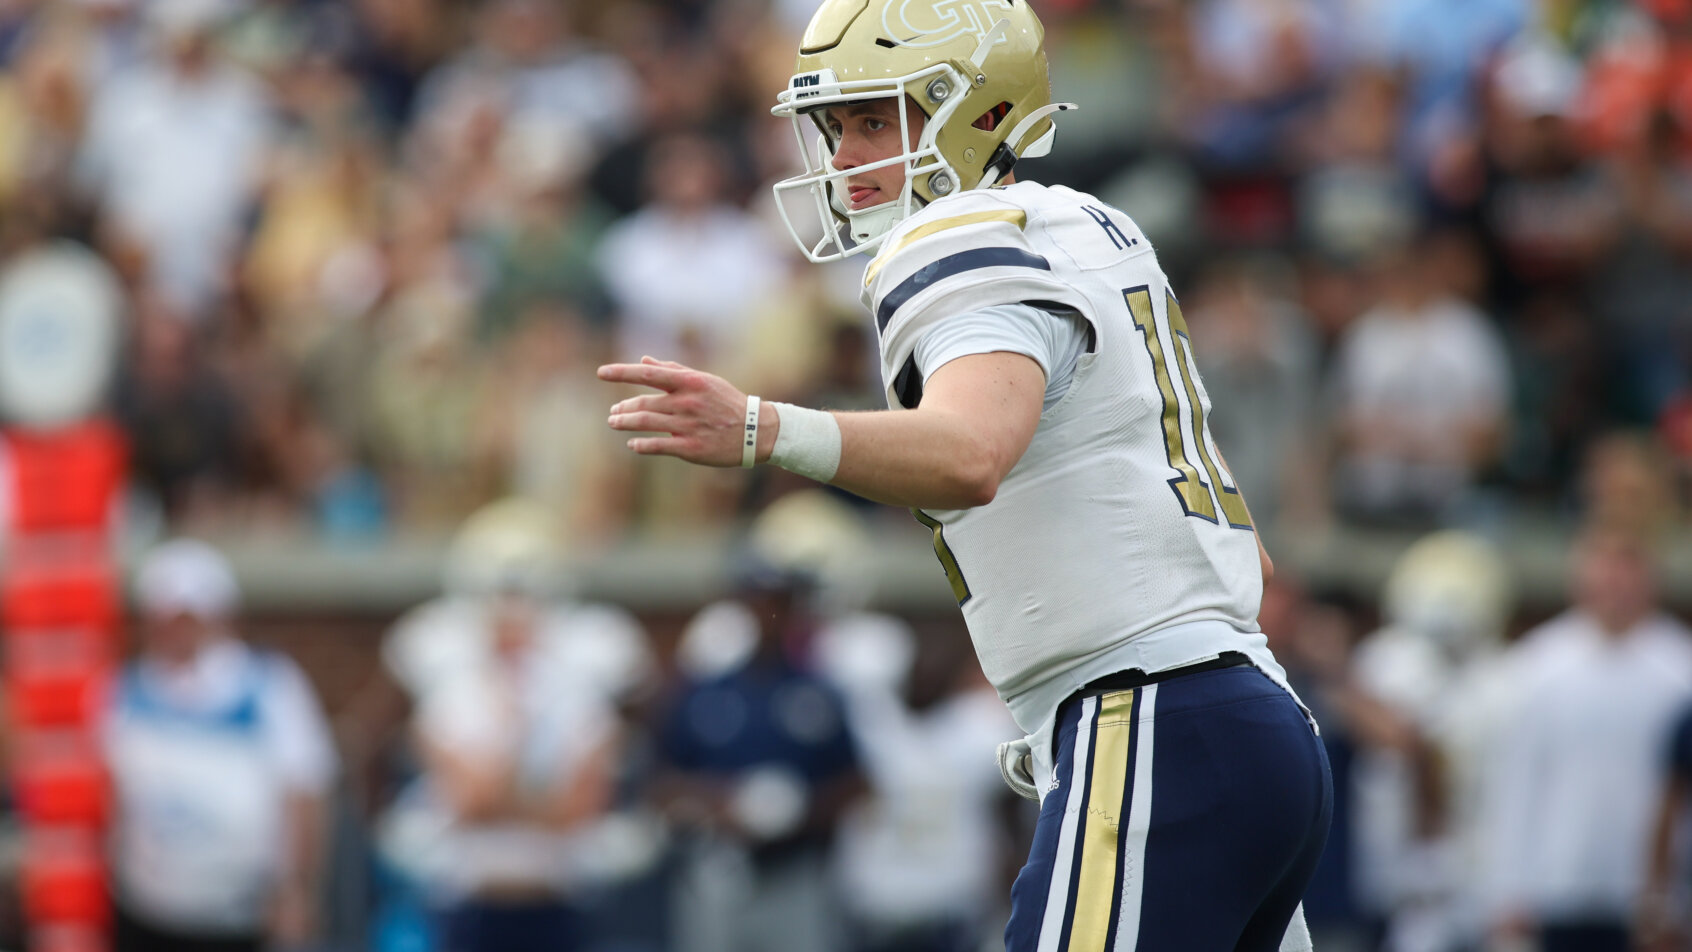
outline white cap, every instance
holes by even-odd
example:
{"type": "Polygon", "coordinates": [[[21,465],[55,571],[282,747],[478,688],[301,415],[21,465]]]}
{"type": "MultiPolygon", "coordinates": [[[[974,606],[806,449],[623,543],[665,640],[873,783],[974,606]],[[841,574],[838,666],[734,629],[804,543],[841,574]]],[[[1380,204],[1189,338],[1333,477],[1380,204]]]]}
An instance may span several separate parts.
{"type": "Polygon", "coordinates": [[[174,39],[211,33],[234,13],[236,4],[227,0],[153,0],[145,6],[146,24],[160,36],[174,39]]]}
{"type": "Polygon", "coordinates": [[[222,554],[204,542],[180,538],[162,545],[146,554],[135,578],[136,607],[145,615],[163,616],[185,613],[209,620],[230,618],[239,606],[239,590],[231,567],[222,554]]]}
{"type": "Polygon", "coordinates": [[[510,497],[490,503],[473,513],[459,529],[447,555],[443,583],[448,592],[482,598],[504,593],[521,593],[537,598],[563,597],[570,590],[564,542],[548,528],[556,521],[553,513],[539,502],[519,497],[510,497]]]}
{"type": "Polygon", "coordinates": [[[1506,46],[1493,77],[1494,88],[1504,106],[1520,116],[1531,118],[1546,116],[1568,117],[1574,112],[1585,78],[1581,63],[1550,38],[1533,34],[1524,34],[1506,46]]]}

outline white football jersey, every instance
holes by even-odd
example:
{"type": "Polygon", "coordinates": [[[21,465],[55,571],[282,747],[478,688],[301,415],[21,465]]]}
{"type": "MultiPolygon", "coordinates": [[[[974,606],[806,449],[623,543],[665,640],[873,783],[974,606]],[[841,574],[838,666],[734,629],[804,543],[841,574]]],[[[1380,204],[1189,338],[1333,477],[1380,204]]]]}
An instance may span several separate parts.
{"type": "Polygon", "coordinates": [[[883,373],[889,407],[915,407],[921,398],[922,376],[911,355],[925,331],[955,316],[995,305],[1018,303],[1079,313],[1091,325],[1092,345],[1078,360],[1068,394],[1044,412],[1031,444],[988,505],[966,510],[920,512],[965,617],[984,671],[1028,731],[1085,680],[1127,666],[1157,671],[1239,649],[1273,667],[1255,623],[1263,590],[1255,537],[1245,505],[1204,424],[1210,405],[1194,365],[1184,318],[1147,238],[1125,213],[1069,188],[1019,183],[942,198],[900,224],[866,268],[865,298],[879,329],[883,373]]]}

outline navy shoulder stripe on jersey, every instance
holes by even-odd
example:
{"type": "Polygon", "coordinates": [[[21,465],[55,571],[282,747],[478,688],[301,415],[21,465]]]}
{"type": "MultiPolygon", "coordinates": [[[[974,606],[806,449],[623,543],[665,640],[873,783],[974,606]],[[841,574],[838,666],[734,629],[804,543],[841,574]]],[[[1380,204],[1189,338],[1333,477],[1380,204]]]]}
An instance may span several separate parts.
{"type": "Polygon", "coordinates": [[[966,271],[999,266],[1020,266],[1046,271],[1051,271],[1050,264],[1044,257],[1013,247],[992,247],[967,250],[941,258],[923,267],[906,279],[885,296],[877,309],[876,318],[879,330],[884,331],[896,311],[919,292],[944,279],[966,271]]]}

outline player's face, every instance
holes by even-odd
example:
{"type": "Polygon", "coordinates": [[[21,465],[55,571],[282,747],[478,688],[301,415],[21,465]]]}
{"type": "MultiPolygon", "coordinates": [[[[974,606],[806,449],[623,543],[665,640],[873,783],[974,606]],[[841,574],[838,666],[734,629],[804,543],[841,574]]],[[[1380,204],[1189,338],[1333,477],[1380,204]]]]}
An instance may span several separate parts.
{"type": "MultiPolygon", "coordinates": [[[[893,99],[876,99],[860,103],[831,107],[824,111],[823,122],[837,145],[831,164],[837,171],[846,171],[889,159],[915,148],[926,117],[914,104],[905,103],[906,120],[909,124],[908,142],[900,142],[900,102],[893,99]]],[[[844,198],[854,212],[899,198],[905,182],[906,172],[902,162],[846,177],[844,198]]]]}
{"type": "Polygon", "coordinates": [[[200,647],[211,635],[213,629],[209,621],[189,612],[173,612],[147,616],[143,619],[144,651],[170,664],[183,664],[193,659],[200,647]]]}

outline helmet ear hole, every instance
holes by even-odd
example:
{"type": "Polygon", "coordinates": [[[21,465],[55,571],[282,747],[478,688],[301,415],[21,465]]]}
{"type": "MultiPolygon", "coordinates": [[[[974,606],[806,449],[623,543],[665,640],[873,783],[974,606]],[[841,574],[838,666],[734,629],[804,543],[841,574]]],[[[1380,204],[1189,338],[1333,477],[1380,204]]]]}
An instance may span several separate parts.
{"type": "Polygon", "coordinates": [[[1002,101],[979,116],[972,124],[974,128],[989,132],[995,131],[1012,107],[1010,103],[1002,101]]]}

